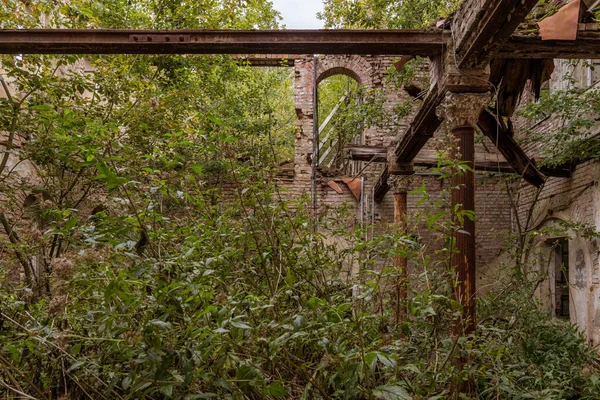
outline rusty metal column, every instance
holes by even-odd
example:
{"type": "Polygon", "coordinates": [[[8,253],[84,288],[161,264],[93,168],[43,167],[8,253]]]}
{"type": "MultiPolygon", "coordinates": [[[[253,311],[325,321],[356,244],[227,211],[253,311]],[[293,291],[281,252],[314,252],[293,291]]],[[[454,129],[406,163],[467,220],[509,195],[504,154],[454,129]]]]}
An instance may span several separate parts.
{"type": "MultiPolygon", "coordinates": [[[[408,208],[407,203],[407,193],[412,182],[412,176],[408,175],[392,175],[388,180],[388,184],[392,190],[394,198],[394,222],[396,226],[403,235],[407,234],[406,216],[408,208]]],[[[401,321],[405,319],[407,314],[408,282],[407,258],[402,255],[396,255],[394,262],[395,268],[400,272],[395,283],[395,300],[394,298],[396,323],[398,326],[401,321]]]]}
{"type": "Polygon", "coordinates": [[[453,235],[454,248],[451,260],[451,267],[455,268],[456,278],[454,292],[455,300],[461,304],[463,308],[462,318],[455,322],[452,327],[453,334],[458,335],[469,334],[475,330],[476,322],[476,285],[475,222],[460,212],[465,211],[475,211],[474,152],[474,142],[475,128],[480,112],[490,99],[489,94],[463,94],[449,93],[446,97],[445,101],[438,109],[438,114],[446,119],[446,127],[449,133],[452,144],[451,156],[455,161],[469,166],[470,170],[455,169],[452,180],[451,203],[451,210],[461,213],[461,217],[454,216],[455,229],[453,235]]]}

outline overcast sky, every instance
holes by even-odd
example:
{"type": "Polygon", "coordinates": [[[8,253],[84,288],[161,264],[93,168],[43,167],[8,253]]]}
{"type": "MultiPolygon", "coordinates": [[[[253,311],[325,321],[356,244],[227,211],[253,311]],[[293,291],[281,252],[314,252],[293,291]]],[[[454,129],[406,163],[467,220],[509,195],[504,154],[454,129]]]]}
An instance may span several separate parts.
{"type": "Polygon", "coordinates": [[[283,18],[283,24],[285,24],[288,29],[320,29],[323,27],[322,22],[316,18],[316,13],[322,10],[323,5],[321,0],[272,0],[275,9],[277,9],[281,14],[283,18]]]}

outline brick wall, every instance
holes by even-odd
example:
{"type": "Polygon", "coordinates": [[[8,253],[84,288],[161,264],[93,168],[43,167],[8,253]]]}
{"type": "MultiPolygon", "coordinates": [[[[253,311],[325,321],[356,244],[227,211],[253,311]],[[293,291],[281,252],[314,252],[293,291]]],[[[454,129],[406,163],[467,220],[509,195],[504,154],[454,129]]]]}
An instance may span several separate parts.
{"type": "MultiPolygon", "coordinates": [[[[477,260],[482,271],[500,253],[510,230],[510,206],[503,178],[479,175],[476,181],[477,245],[477,260]]],[[[303,56],[296,59],[295,70],[295,102],[298,115],[295,154],[295,176],[293,183],[285,185],[291,199],[311,194],[311,186],[313,139],[313,95],[314,73],[312,56],[303,56]]],[[[355,79],[359,84],[371,88],[383,90],[386,100],[384,107],[391,115],[395,106],[408,98],[404,90],[393,87],[385,78],[386,73],[393,64],[395,57],[385,56],[365,56],[329,55],[319,57],[317,61],[317,82],[336,74],[345,74],[355,79]]],[[[376,223],[375,234],[384,232],[393,220],[393,194],[389,192],[381,203],[375,203],[372,199],[373,188],[384,165],[361,162],[357,170],[364,170],[361,175],[364,179],[364,221],[376,223]]],[[[343,204],[355,207],[355,224],[360,220],[360,203],[343,183],[338,182],[343,189],[341,195],[325,184],[328,178],[320,177],[317,194],[320,213],[343,204]]],[[[392,121],[386,126],[369,128],[365,133],[365,145],[392,147],[405,131],[417,107],[407,118],[392,121]]],[[[421,171],[422,175],[415,175],[411,190],[420,187],[423,182],[432,201],[440,198],[449,187],[449,182],[440,181],[437,176],[427,176],[427,171],[421,171]]],[[[413,226],[422,243],[432,250],[444,244],[439,241],[439,234],[428,232],[422,223],[413,226]]],[[[419,214],[427,211],[426,204],[416,207],[422,195],[408,194],[409,213],[413,219],[419,214]]],[[[435,138],[427,144],[427,148],[437,148],[443,141],[444,131],[440,129],[435,138]]],[[[477,147],[478,151],[486,151],[494,147],[484,139],[477,147]]],[[[420,78],[428,74],[428,65],[424,63],[417,73],[420,78]]]]}

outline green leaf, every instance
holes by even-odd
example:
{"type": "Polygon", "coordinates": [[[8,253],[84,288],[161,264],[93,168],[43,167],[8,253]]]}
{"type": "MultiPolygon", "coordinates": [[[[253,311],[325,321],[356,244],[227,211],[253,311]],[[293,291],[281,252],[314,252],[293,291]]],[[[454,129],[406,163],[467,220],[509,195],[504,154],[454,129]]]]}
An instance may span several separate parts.
{"type": "Polygon", "coordinates": [[[70,350],[72,355],[76,356],[80,352],[82,347],[81,344],[75,344],[70,350]]]}
{"type": "Polygon", "coordinates": [[[67,372],[72,372],[78,369],[86,363],[82,361],[78,361],[71,365],[67,372]]]}
{"type": "Polygon", "coordinates": [[[203,175],[204,171],[204,169],[201,165],[197,164],[191,164],[189,168],[196,174],[199,175],[203,175]]]}
{"type": "Polygon", "coordinates": [[[79,218],[75,217],[67,221],[67,222],[65,225],[65,230],[70,230],[73,228],[74,228],[78,221],[78,219],[79,218]]]}
{"type": "Polygon", "coordinates": [[[224,126],[225,124],[219,117],[210,115],[212,116],[208,116],[208,120],[219,126],[224,126]]]}
{"type": "Polygon", "coordinates": [[[268,386],[267,391],[269,395],[276,397],[280,397],[287,396],[288,394],[282,382],[281,381],[277,381],[268,386]]]}
{"type": "Polygon", "coordinates": [[[173,393],[173,385],[165,385],[160,387],[160,392],[164,394],[164,395],[168,397],[172,397],[173,393]]]}
{"type": "Polygon", "coordinates": [[[123,390],[127,390],[130,386],[132,382],[132,378],[130,376],[126,376],[122,381],[121,387],[122,385],[123,390]]]}
{"type": "Polygon", "coordinates": [[[233,321],[230,321],[231,325],[237,328],[244,329],[252,329],[252,327],[244,323],[235,321],[231,320],[233,321]]]}
{"type": "Polygon", "coordinates": [[[378,352],[374,351],[370,352],[365,355],[365,361],[367,365],[370,369],[374,370],[376,365],[378,354],[378,352]]]}
{"type": "Polygon", "coordinates": [[[413,364],[409,364],[402,366],[402,368],[400,369],[416,373],[417,374],[421,374],[421,371],[418,366],[417,366],[413,364]]]}
{"type": "Polygon", "coordinates": [[[296,281],[296,277],[291,268],[288,268],[287,271],[285,281],[286,279],[286,283],[290,286],[293,286],[296,281]]]}
{"type": "Polygon", "coordinates": [[[149,322],[149,323],[160,328],[166,329],[171,327],[171,324],[168,322],[163,321],[159,320],[153,320],[149,322]]]}
{"type": "Polygon", "coordinates": [[[380,386],[376,387],[373,391],[373,395],[378,399],[389,400],[412,400],[412,397],[408,393],[403,387],[399,386],[383,385],[385,386],[380,386]]]}

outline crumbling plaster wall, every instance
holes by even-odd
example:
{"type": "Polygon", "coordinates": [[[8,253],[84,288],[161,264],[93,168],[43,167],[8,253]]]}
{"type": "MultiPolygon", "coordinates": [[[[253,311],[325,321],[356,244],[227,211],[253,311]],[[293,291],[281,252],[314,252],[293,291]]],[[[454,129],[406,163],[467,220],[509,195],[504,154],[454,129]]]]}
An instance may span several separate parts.
{"type": "MultiPolygon", "coordinates": [[[[529,213],[531,215],[528,229],[535,231],[546,231],[535,240],[530,258],[526,261],[537,267],[544,279],[538,288],[537,295],[544,308],[553,316],[554,277],[552,271],[548,271],[547,260],[552,256],[550,243],[559,236],[568,237],[569,257],[569,308],[571,321],[577,325],[590,341],[600,346],[600,240],[583,234],[582,228],[586,226],[600,231],[600,161],[589,161],[578,164],[570,178],[549,177],[541,191],[522,183],[516,189],[515,201],[518,206],[514,221],[524,226],[529,213]],[[564,222],[570,225],[577,224],[574,229],[564,229],[564,222]],[[551,233],[560,230],[564,232],[551,233]]],[[[549,89],[566,90],[568,85],[565,76],[571,76],[578,88],[587,88],[594,80],[593,72],[586,64],[575,65],[564,60],[556,60],[554,72],[549,83],[549,89]]],[[[516,137],[524,138],[529,130],[536,132],[551,132],[557,130],[562,122],[554,115],[539,121],[533,121],[522,118],[515,118],[516,137]]],[[[523,147],[530,157],[538,157],[542,144],[533,143],[523,147]]],[[[526,91],[522,98],[527,101],[533,101],[533,95],[526,91]]],[[[516,224],[513,229],[517,231],[516,224]]]]}
{"type": "Polygon", "coordinates": [[[548,260],[551,256],[551,247],[548,243],[561,237],[567,237],[569,249],[569,292],[570,302],[569,307],[571,321],[577,325],[586,336],[596,344],[600,346],[600,240],[587,235],[578,227],[588,226],[600,231],[600,188],[598,182],[600,175],[600,162],[591,161],[579,165],[571,178],[549,178],[543,189],[539,192],[533,187],[522,185],[517,192],[518,208],[518,220],[523,224],[531,214],[530,230],[535,231],[546,231],[535,240],[530,258],[524,261],[539,268],[543,281],[536,292],[543,306],[550,314],[554,315],[552,300],[554,292],[553,273],[548,268],[548,260]],[[577,224],[574,229],[567,228],[573,224],[577,224]],[[566,227],[560,223],[565,222],[570,225],[566,227]]]}

